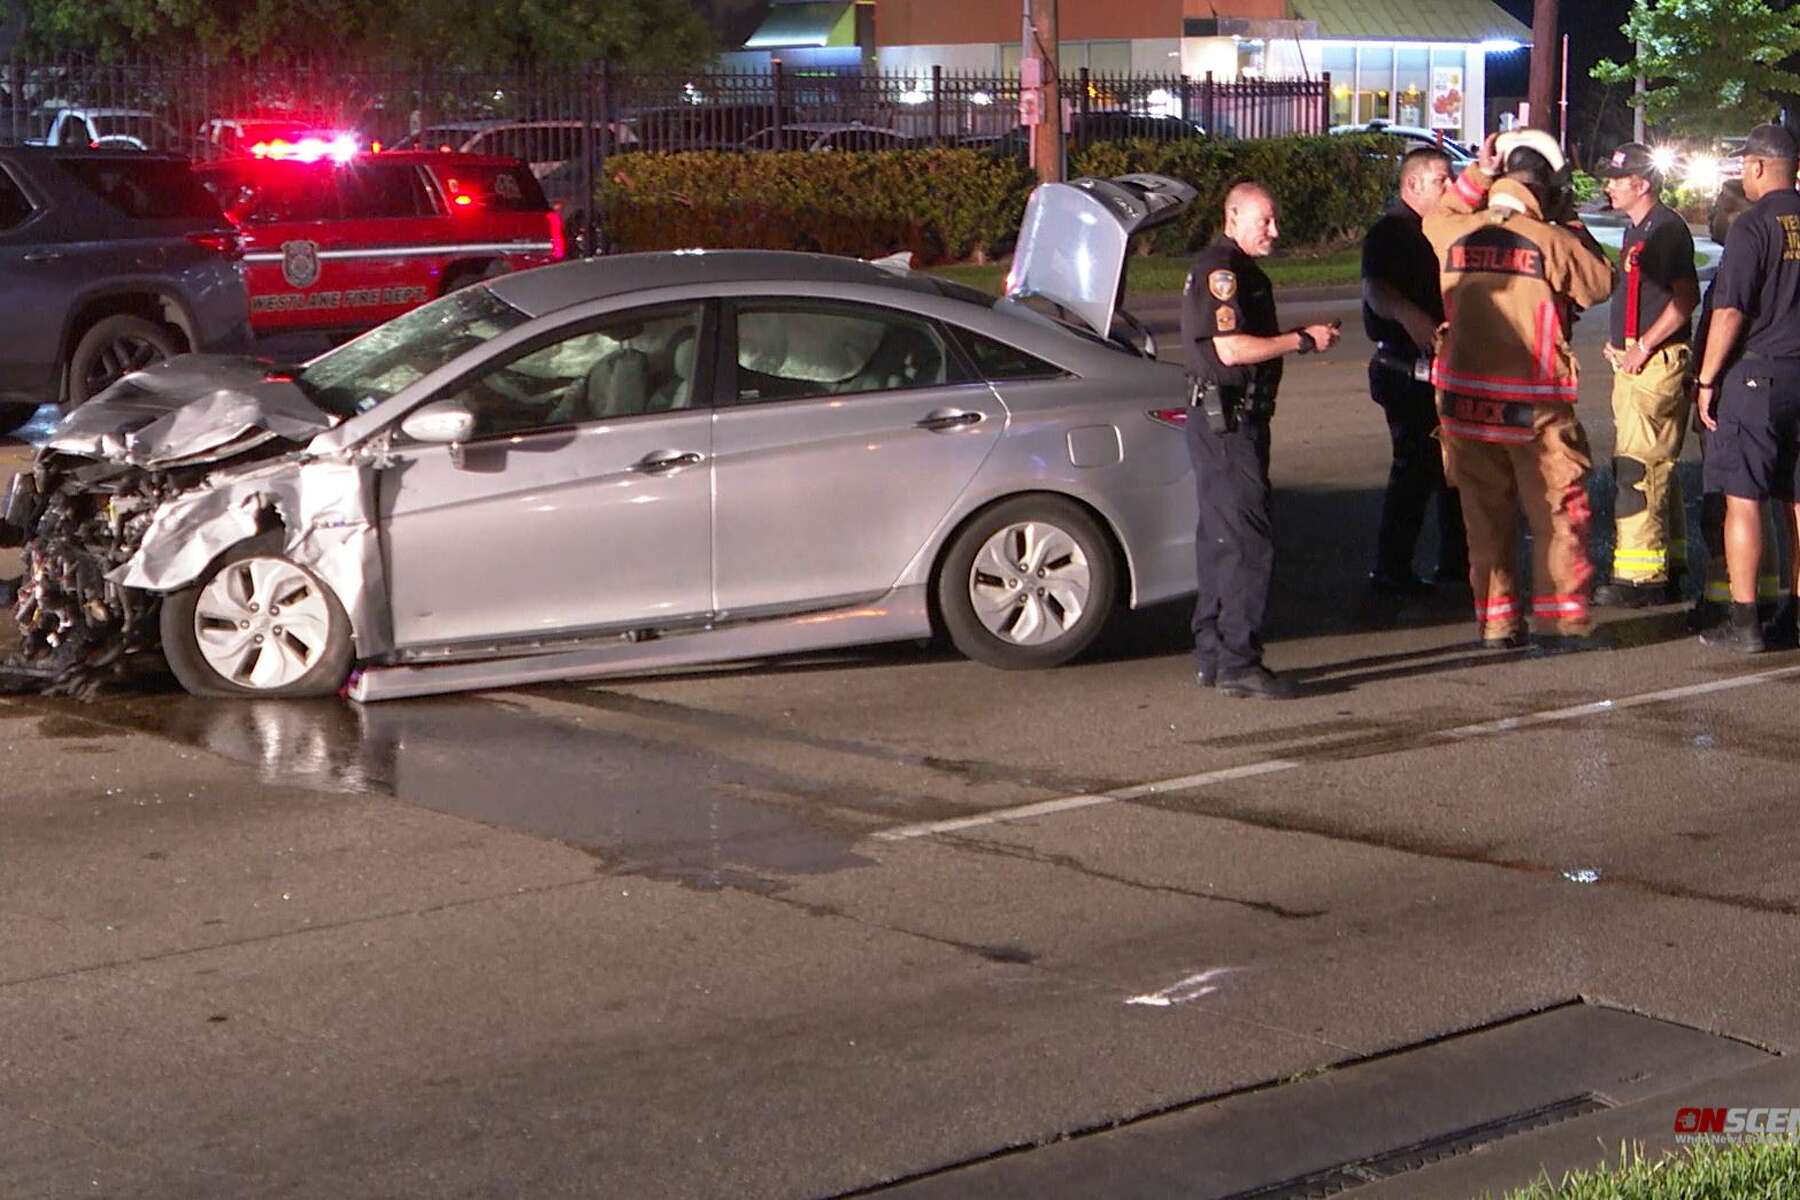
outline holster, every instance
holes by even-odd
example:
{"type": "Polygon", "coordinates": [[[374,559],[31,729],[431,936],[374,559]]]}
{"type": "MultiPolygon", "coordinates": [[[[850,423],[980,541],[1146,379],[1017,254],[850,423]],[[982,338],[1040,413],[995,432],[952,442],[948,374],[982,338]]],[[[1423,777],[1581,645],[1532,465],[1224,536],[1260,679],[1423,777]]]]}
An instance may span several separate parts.
{"type": "Polygon", "coordinates": [[[1272,390],[1259,383],[1254,383],[1244,389],[1190,377],[1190,407],[1200,409],[1210,433],[1219,435],[1235,432],[1241,420],[1268,421],[1275,412],[1275,397],[1272,390]]]}

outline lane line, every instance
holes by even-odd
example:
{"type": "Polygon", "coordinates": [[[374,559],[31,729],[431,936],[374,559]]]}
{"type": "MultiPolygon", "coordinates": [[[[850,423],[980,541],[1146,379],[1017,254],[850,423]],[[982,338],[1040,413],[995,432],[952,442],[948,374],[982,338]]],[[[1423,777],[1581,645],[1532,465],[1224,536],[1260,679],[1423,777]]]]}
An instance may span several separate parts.
{"type": "MultiPolygon", "coordinates": [[[[1065,797],[995,810],[978,815],[901,826],[871,834],[874,840],[897,842],[1133,800],[1155,795],[1196,790],[1215,784],[1258,777],[1294,770],[1308,765],[1305,759],[1277,758],[1237,766],[1119,788],[1105,792],[1065,797]]],[[[1603,715],[1800,677],[1800,665],[1631,695],[1423,733],[1414,743],[1399,747],[1389,753],[1512,733],[1593,716],[1603,715]]]]}

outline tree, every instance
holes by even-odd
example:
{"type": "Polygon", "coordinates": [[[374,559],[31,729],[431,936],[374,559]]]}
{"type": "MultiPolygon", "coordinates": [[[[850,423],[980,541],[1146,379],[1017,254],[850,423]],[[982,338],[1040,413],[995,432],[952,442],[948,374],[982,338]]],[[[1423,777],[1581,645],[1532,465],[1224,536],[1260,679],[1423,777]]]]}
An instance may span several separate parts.
{"type": "Polygon", "coordinates": [[[43,49],[152,52],[205,50],[219,57],[342,55],[345,47],[365,47],[364,57],[395,63],[427,62],[441,66],[494,67],[607,58],[629,69],[686,68],[706,61],[716,48],[707,26],[685,0],[367,0],[62,0],[25,0],[33,42],[43,49]]]}
{"type": "Polygon", "coordinates": [[[1682,134],[1705,136],[1741,133],[1773,117],[1782,93],[1800,91],[1800,77],[1780,66],[1792,47],[1800,42],[1800,10],[1777,11],[1765,0],[1636,0],[1622,32],[1639,47],[1636,62],[1621,64],[1604,59],[1593,68],[1593,77],[1608,83],[1629,83],[1641,69],[1650,85],[1643,98],[1649,119],[1682,134]]]}

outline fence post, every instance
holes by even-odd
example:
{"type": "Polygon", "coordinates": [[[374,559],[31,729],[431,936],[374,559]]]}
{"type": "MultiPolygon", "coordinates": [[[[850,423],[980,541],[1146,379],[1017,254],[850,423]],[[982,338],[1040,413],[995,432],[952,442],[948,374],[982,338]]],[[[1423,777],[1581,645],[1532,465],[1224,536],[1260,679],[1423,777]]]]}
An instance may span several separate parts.
{"type": "Polygon", "coordinates": [[[580,256],[591,257],[595,252],[595,222],[593,212],[595,206],[596,164],[597,147],[594,132],[594,100],[595,78],[591,60],[583,60],[581,73],[582,167],[581,175],[582,185],[581,226],[578,232],[580,241],[580,256]]]}
{"type": "Polygon", "coordinates": [[[933,129],[932,133],[934,146],[941,148],[943,144],[944,129],[943,124],[943,80],[941,64],[933,63],[931,69],[933,116],[933,129]]]}
{"type": "Polygon", "coordinates": [[[784,107],[783,67],[780,57],[772,57],[770,61],[773,114],[771,124],[774,132],[772,149],[779,152],[786,149],[783,111],[784,107]]]}
{"type": "Polygon", "coordinates": [[[1090,71],[1086,66],[1078,70],[1078,97],[1077,108],[1081,118],[1077,125],[1076,145],[1078,149],[1085,147],[1088,139],[1088,116],[1090,108],[1090,71]]]}
{"type": "Polygon", "coordinates": [[[1328,71],[1321,74],[1321,103],[1318,111],[1321,123],[1319,133],[1328,132],[1331,126],[1331,114],[1332,98],[1331,75],[1328,71]]]}
{"type": "Polygon", "coordinates": [[[1180,74],[1178,78],[1180,101],[1180,116],[1183,122],[1192,122],[1191,107],[1191,78],[1185,74],[1180,74]]]}
{"type": "Polygon", "coordinates": [[[1212,71],[1207,71],[1204,75],[1202,108],[1204,129],[1209,136],[1218,136],[1216,121],[1214,84],[1214,77],[1212,71]]]}

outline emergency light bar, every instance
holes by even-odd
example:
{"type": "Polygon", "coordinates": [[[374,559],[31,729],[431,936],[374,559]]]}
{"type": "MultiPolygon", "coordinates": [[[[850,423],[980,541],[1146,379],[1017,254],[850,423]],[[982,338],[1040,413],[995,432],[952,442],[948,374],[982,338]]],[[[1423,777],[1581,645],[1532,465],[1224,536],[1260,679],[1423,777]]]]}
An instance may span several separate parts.
{"type": "Polygon", "coordinates": [[[351,162],[360,151],[355,135],[345,133],[329,137],[306,136],[293,143],[281,138],[255,143],[251,148],[251,156],[262,159],[311,163],[326,159],[341,164],[351,162]]]}

